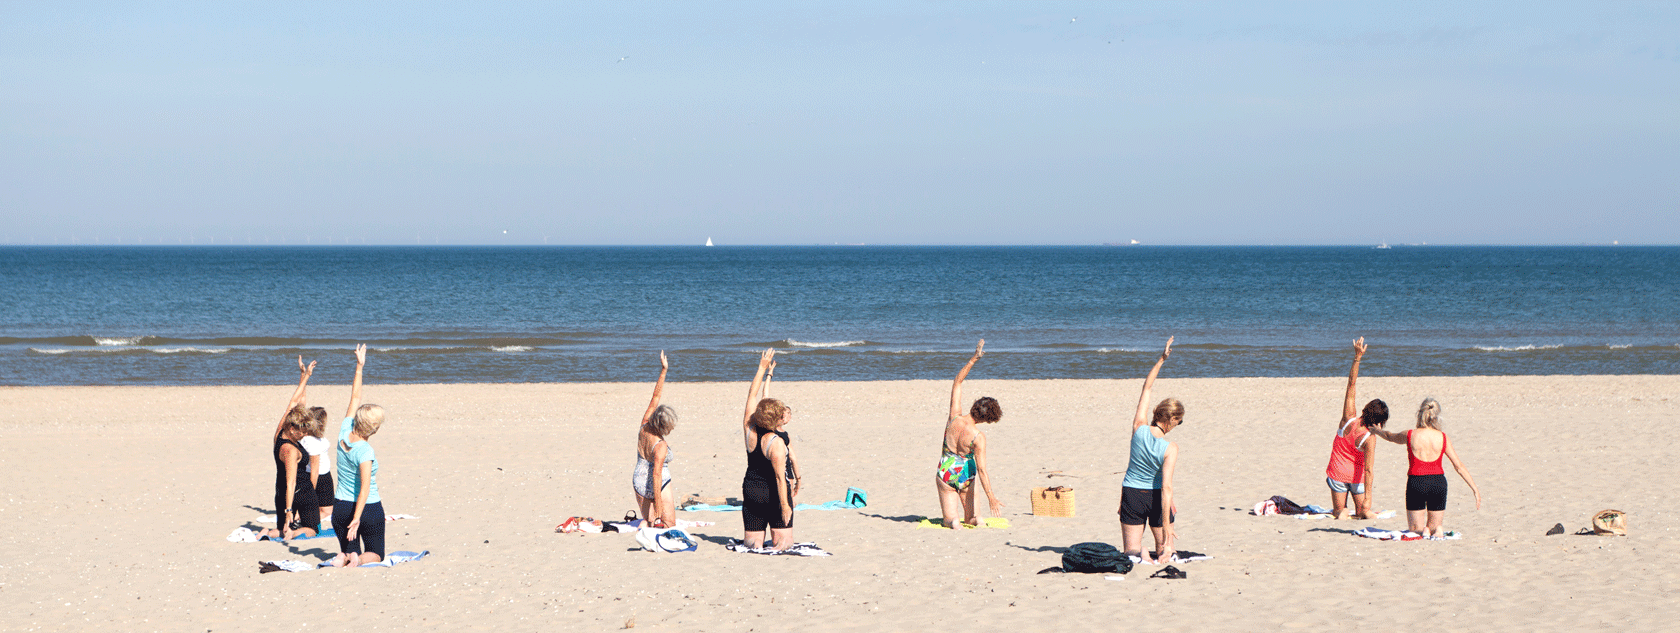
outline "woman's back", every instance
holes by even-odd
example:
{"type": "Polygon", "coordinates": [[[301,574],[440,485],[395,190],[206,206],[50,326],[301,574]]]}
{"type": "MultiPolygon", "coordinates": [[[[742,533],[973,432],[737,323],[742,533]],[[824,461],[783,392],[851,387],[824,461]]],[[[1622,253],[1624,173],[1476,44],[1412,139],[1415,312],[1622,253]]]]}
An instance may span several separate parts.
{"type": "Polygon", "coordinates": [[[942,451],[961,456],[973,456],[975,445],[979,432],[972,422],[965,416],[960,416],[949,421],[943,435],[942,451]]]}
{"type": "Polygon", "coordinates": [[[1407,431],[1407,441],[1409,464],[1408,475],[1444,474],[1441,462],[1444,456],[1445,434],[1437,429],[1420,428],[1407,431]]]}

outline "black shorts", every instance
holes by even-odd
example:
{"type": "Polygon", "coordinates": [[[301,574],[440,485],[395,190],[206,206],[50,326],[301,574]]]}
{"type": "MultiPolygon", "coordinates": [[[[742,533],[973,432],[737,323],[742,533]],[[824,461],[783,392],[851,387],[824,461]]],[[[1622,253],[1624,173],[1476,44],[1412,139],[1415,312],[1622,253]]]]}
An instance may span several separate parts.
{"type": "Polygon", "coordinates": [[[286,504],[282,494],[277,495],[274,500],[276,505],[277,515],[276,526],[283,532],[288,526],[289,519],[285,511],[288,506],[297,514],[299,527],[319,530],[321,523],[317,498],[313,490],[306,488],[300,488],[294,491],[294,497],[290,505],[286,504]]]}
{"type": "Polygon", "coordinates": [[[780,497],[773,484],[766,485],[762,483],[748,480],[743,482],[743,499],[742,512],[744,531],[749,532],[764,531],[767,526],[772,529],[787,529],[793,526],[791,518],[784,522],[782,518],[780,497]]]}
{"type": "Polygon", "coordinates": [[[336,500],[331,520],[342,553],[358,553],[366,552],[385,557],[385,536],[386,520],[381,503],[371,503],[364,505],[361,521],[358,527],[357,538],[353,541],[346,538],[349,524],[354,514],[355,501],[336,500]]]}
{"type": "Polygon", "coordinates": [[[1443,473],[1432,475],[1408,475],[1406,491],[1406,507],[1408,511],[1442,511],[1446,510],[1447,490],[1447,481],[1443,473]]]}
{"type": "MultiPolygon", "coordinates": [[[[1156,528],[1162,527],[1161,516],[1162,493],[1160,489],[1147,490],[1128,487],[1123,487],[1122,498],[1119,512],[1122,525],[1142,525],[1146,523],[1151,527],[1156,528]]],[[[1175,513],[1170,519],[1176,521],[1175,513]]]]}
{"type": "Polygon", "coordinates": [[[333,476],[329,473],[323,473],[316,478],[315,493],[318,506],[332,506],[335,502],[335,492],[333,476]]]}

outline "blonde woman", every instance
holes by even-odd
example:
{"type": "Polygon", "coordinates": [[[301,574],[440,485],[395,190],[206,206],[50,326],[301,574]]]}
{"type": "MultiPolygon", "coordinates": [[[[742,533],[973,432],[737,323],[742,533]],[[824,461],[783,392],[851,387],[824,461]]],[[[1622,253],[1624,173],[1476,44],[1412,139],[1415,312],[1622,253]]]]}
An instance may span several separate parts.
{"type": "Polygon", "coordinates": [[[1155,380],[1168,357],[1173,339],[1169,339],[1163,351],[1146,378],[1134,417],[1129,452],[1128,467],[1123,481],[1122,498],[1119,510],[1125,554],[1141,562],[1162,564],[1171,562],[1176,540],[1174,521],[1173,477],[1178,451],[1177,444],[1165,440],[1164,436],[1183,423],[1184,406],[1175,398],[1166,398],[1154,407],[1153,414],[1148,416],[1150,395],[1155,380]],[[1153,559],[1142,552],[1143,531],[1146,526],[1151,530],[1155,545],[1153,559]]]}
{"type": "Polygon", "coordinates": [[[750,388],[743,420],[743,436],[747,457],[747,466],[742,485],[744,544],[748,549],[764,548],[767,526],[770,532],[770,547],[777,550],[787,549],[792,543],[793,506],[796,489],[791,488],[788,473],[790,442],[788,434],[782,430],[791,420],[792,410],[780,401],[770,398],[761,398],[766,371],[773,362],[774,348],[763,351],[750,388]]]}
{"type": "Polygon", "coordinates": [[[385,516],[377,483],[379,466],[373,447],[368,441],[380,429],[385,417],[383,407],[371,404],[361,405],[362,378],[366,359],[366,347],[364,343],[355,349],[356,363],[350,402],[340,429],[337,450],[337,483],[332,521],[342,553],[331,562],[336,567],[352,567],[382,561],[385,554],[385,516]]]}
{"type": "Polygon", "coordinates": [[[299,356],[300,378],[272,438],[276,476],[275,489],[276,527],[262,531],[261,536],[282,540],[316,535],[319,524],[318,503],[305,468],[306,450],[298,441],[308,435],[308,412],[303,407],[307,384],[315,366],[313,362],[305,366],[299,356]]]}
{"type": "Polygon", "coordinates": [[[657,527],[674,527],[676,523],[674,502],[669,487],[671,480],[670,468],[671,450],[666,438],[677,424],[677,414],[671,406],[660,404],[662,391],[668,370],[668,363],[665,353],[660,351],[661,369],[650,403],[642,418],[637,441],[637,461],[632,477],[632,485],[642,517],[651,525],[657,527]]]}
{"type": "Polygon", "coordinates": [[[996,517],[1004,505],[995,495],[987,467],[985,434],[977,428],[977,423],[997,423],[1002,417],[1001,407],[995,399],[988,397],[976,399],[966,416],[962,410],[962,385],[973,366],[983,355],[984,339],[978,343],[974,354],[962,368],[953,382],[948,420],[943,433],[941,461],[936,471],[936,486],[942,513],[942,524],[947,528],[957,528],[957,511],[962,510],[964,524],[978,525],[973,482],[977,478],[984,487],[992,514],[996,517]]]}
{"type": "Polygon", "coordinates": [[[1400,433],[1373,428],[1372,432],[1389,441],[1407,446],[1409,463],[1406,496],[1409,530],[1428,538],[1443,538],[1446,532],[1442,529],[1447,496],[1447,483],[1441,463],[1443,458],[1449,459],[1459,475],[1473,491],[1478,511],[1482,504],[1482,497],[1471,475],[1456,454],[1449,438],[1441,429],[1441,406],[1434,398],[1425,398],[1418,411],[1416,428],[1400,433]]]}
{"type": "Polygon", "coordinates": [[[330,471],[333,461],[332,443],[324,439],[327,417],[327,412],[325,408],[317,406],[309,409],[309,423],[306,435],[299,441],[307,453],[309,461],[308,471],[313,476],[315,497],[319,506],[319,515],[330,524],[335,498],[333,477],[330,471]]]}

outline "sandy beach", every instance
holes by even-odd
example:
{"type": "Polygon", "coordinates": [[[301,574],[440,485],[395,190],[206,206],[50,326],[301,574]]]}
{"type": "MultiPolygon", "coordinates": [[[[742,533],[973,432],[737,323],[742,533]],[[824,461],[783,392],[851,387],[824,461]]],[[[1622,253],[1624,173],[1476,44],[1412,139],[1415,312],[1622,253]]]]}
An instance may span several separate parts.
{"type": "MultiPolygon", "coordinates": [[[[1155,390],[1186,402],[1186,423],[1169,437],[1181,445],[1178,485],[1180,547],[1215,557],[1183,565],[1188,580],[1150,579],[1147,565],[1116,582],[1101,575],[1036,575],[1059,562],[1059,549],[1080,541],[1121,542],[1116,512],[1126,454],[1126,427],[1141,380],[968,381],[965,395],[998,397],[1006,417],[988,431],[992,472],[1012,528],[955,532],[914,528],[913,519],[939,512],[932,481],[949,382],[777,382],[772,390],[796,410],[790,430],[808,480],[801,502],[837,500],[849,485],[869,491],[867,509],[800,512],[794,534],[835,554],[829,558],[766,557],[727,552],[720,543],[741,533],[738,513],[680,513],[682,518],[714,521],[696,554],[655,554],[638,550],[628,534],[556,534],[553,527],[569,516],[617,517],[635,506],[629,486],[634,436],[651,384],[368,385],[365,399],[386,406],[392,416],[376,438],[386,510],[420,517],[389,524],[389,550],[430,550],[430,558],[389,569],[258,574],[260,559],[323,560],[337,549],[333,540],[238,544],[224,538],[273,509],[269,436],[292,387],[25,387],[0,389],[0,459],[11,482],[0,505],[0,621],[8,631],[111,630],[607,630],[625,627],[672,631],[905,630],[960,625],[1031,630],[1201,630],[1304,629],[1555,630],[1610,626],[1623,630],[1672,630],[1671,613],[1680,602],[1680,510],[1674,490],[1680,376],[1361,378],[1360,398],[1383,397],[1396,412],[1389,428],[1408,428],[1423,396],[1441,399],[1447,431],[1487,498],[1477,512],[1468,489],[1452,472],[1447,528],[1465,533],[1459,541],[1393,543],[1357,538],[1348,531],[1366,525],[1403,529],[1405,518],[1344,522],[1249,516],[1248,508],[1271,495],[1327,505],[1323,479],[1345,378],[1175,379],[1168,375],[1155,390]],[[1027,490],[1057,483],[1077,489],[1078,517],[1032,517],[1027,490]],[[1557,522],[1574,532],[1607,507],[1630,513],[1628,537],[1543,536],[1557,522]]],[[[745,383],[670,383],[665,398],[682,416],[672,438],[677,495],[739,496],[744,459],[738,430],[745,383]]],[[[1376,507],[1403,511],[1404,448],[1386,443],[1377,454],[1376,507]]],[[[315,385],[310,399],[338,416],[348,399],[345,385],[315,385]]]]}

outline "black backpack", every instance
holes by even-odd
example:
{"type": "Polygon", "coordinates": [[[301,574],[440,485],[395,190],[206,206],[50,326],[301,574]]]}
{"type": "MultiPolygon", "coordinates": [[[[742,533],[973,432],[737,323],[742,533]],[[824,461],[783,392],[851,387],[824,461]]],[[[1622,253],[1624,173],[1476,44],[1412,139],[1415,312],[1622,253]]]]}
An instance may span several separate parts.
{"type": "Polygon", "coordinates": [[[1128,573],[1133,567],[1131,560],[1110,544],[1097,542],[1086,542],[1073,545],[1062,555],[1062,567],[1066,572],[1083,573],[1128,573]]]}

